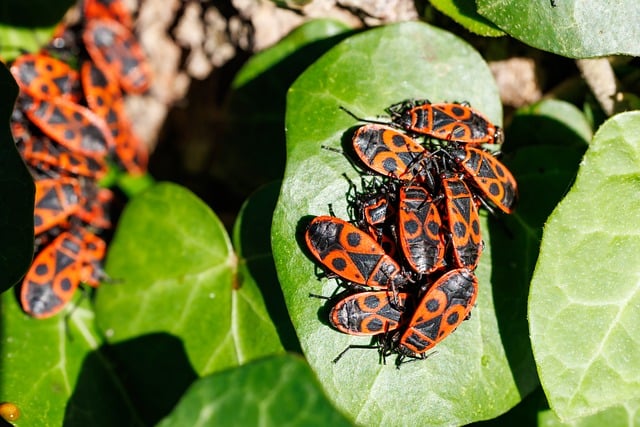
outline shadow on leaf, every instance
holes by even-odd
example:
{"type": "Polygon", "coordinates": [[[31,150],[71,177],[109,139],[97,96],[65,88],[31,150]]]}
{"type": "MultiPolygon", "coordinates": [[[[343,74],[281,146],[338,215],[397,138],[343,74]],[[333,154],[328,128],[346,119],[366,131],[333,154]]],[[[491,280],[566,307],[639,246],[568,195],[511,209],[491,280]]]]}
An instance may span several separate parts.
{"type": "Polygon", "coordinates": [[[57,1],[43,0],[33,0],[27,1],[9,0],[6,5],[4,3],[0,16],[0,24],[5,24],[10,26],[30,28],[35,27],[51,27],[57,24],[68,10],[75,2],[75,0],[61,0],[57,1]]]}
{"type": "Polygon", "coordinates": [[[186,390],[197,377],[188,359],[181,341],[175,337],[164,333],[158,333],[144,336],[110,346],[104,346],[88,355],[84,360],[75,389],[67,405],[64,426],[154,425],[171,411],[186,390]],[[111,390],[105,392],[104,385],[110,385],[111,390]],[[111,369],[104,368],[112,363],[111,369]],[[115,386],[122,383],[122,387],[115,386]]]}
{"type": "MultiPolygon", "coordinates": [[[[519,189],[519,204],[513,214],[489,219],[489,230],[491,245],[493,298],[502,341],[515,381],[522,397],[528,395],[539,383],[531,347],[527,317],[529,286],[537,260],[544,223],[573,183],[585,146],[577,141],[577,135],[573,133],[573,140],[564,140],[562,145],[541,144],[533,132],[530,138],[519,145],[514,152],[501,159],[516,177],[519,189]]],[[[539,124],[540,120],[547,120],[549,132],[569,135],[569,131],[562,123],[536,116],[532,122],[539,124]]],[[[508,133],[508,145],[514,139],[512,134],[508,133]]],[[[523,128],[529,128],[535,124],[529,123],[523,128]]]]}
{"type": "Polygon", "coordinates": [[[303,71],[327,51],[351,33],[347,32],[305,44],[264,70],[254,78],[236,89],[230,96],[230,130],[225,139],[236,143],[224,145],[214,161],[213,173],[224,177],[235,184],[240,192],[248,192],[269,181],[282,178],[284,170],[286,154],[285,145],[285,119],[286,97],[288,88],[303,71]]]}

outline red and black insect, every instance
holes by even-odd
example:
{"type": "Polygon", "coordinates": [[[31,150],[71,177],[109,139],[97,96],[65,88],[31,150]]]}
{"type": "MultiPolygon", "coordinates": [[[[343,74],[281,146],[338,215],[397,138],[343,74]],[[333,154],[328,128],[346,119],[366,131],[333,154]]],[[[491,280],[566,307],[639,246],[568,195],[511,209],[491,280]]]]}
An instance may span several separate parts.
{"type": "Polygon", "coordinates": [[[456,148],[446,150],[469,178],[474,187],[480,190],[481,196],[489,201],[505,213],[509,214],[513,212],[518,196],[517,182],[509,170],[497,159],[489,153],[473,147],[465,146],[464,149],[456,148]]]}
{"type": "Polygon", "coordinates": [[[392,180],[381,181],[376,178],[368,182],[362,181],[362,190],[358,191],[356,185],[350,181],[350,190],[348,198],[349,206],[352,210],[351,216],[355,218],[358,227],[368,232],[383,248],[389,256],[395,257],[397,247],[396,243],[397,239],[395,230],[397,214],[397,198],[396,183],[392,180]]]}
{"type": "Polygon", "coordinates": [[[92,61],[85,61],[81,68],[81,80],[87,103],[91,110],[105,121],[114,140],[114,148],[116,159],[129,173],[140,174],[146,171],[148,160],[148,154],[146,148],[140,139],[134,134],[126,114],[122,92],[116,81],[112,80],[98,67],[92,61]]]}
{"type": "Polygon", "coordinates": [[[25,312],[36,318],[46,318],[54,315],[61,311],[68,301],[70,301],[81,280],[81,252],[83,248],[82,241],[69,232],[64,232],[59,235],[36,256],[22,283],[21,296],[21,304],[25,312]]]}
{"type": "Polygon", "coordinates": [[[122,0],[83,0],[83,11],[84,19],[88,21],[95,19],[101,19],[105,18],[114,20],[130,29],[133,27],[131,14],[122,0]]]}
{"type": "Polygon", "coordinates": [[[35,236],[55,227],[65,227],[70,217],[78,212],[82,202],[82,195],[79,181],[73,178],[67,177],[58,177],[60,178],[44,179],[35,181],[34,228],[35,236]]]}
{"type": "Polygon", "coordinates": [[[39,53],[20,55],[12,64],[10,69],[20,88],[23,92],[33,97],[44,99],[49,99],[57,97],[63,97],[74,102],[78,102],[80,98],[78,73],[67,64],[55,58],[39,53]]]}
{"type": "Polygon", "coordinates": [[[21,304],[25,312],[36,318],[47,318],[59,313],[71,299],[75,291],[82,282],[94,287],[98,285],[102,272],[99,265],[104,257],[106,245],[102,239],[81,229],[76,229],[69,231],[65,231],[60,234],[39,253],[34,260],[22,283],[21,294],[21,304]]]}
{"type": "Polygon", "coordinates": [[[425,188],[421,186],[406,186],[399,189],[398,228],[398,241],[406,260],[411,268],[419,274],[429,274],[445,266],[444,256],[445,252],[445,245],[441,219],[436,202],[425,188]]]}
{"type": "Polygon", "coordinates": [[[82,241],[83,245],[81,261],[80,277],[80,281],[94,288],[99,286],[100,282],[107,278],[103,268],[103,262],[106,252],[106,244],[104,240],[95,234],[87,231],[81,228],[75,228],[70,231],[82,241]]]}
{"type": "Polygon", "coordinates": [[[483,247],[478,211],[473,195],[466,184],[458,175],[444,174],[441,178],[442,191],[444,196],[443,203],[443,211],[450,234],[454,264],[459,267],[465,267],[473,270],[477,267],[483,247]]]}
{"type": "Polygon", "coordinates": [[[76,215],[84,224],[95,230],[109,230],[112,226],[111,217],[109,213],[109,208],[114,197],[113,191],[105,188],[100,188],[92,181],[82,181],[81,186],[84,204],[82,203],[76,215]]]}
{"type": "Polygon", "coordinates": [[[350,335],[373,336],[377,345],[352,345],[339,354],[336,361],[350,348],[377,348],[383,359],[394,352],[398,354],[397,364],[407,357],[424,358],[426,353],[452,333],[470,314],[478,296],[478,281],[473,272],[477,267],[483,249],[478,208],[482,202],[489,210],[491,203],[506,213],[512,213],[517,199],[517,184],[511,173],[489,153],[477,148],[480,144],[502,144],[502,131],[469,105],[453,103],[432,104],[427,101],[397,103],[389,108],[392,118],[391,127],[380,121],[361,119],[343,108],[351,116],[369,123],[357,129],[353,137],[354,152],[365,166],[384,177],[381,184],[363,184],[364,190],[348,198],[351,215],[360,229],[345,221],[332,217],[317,217],[311,221],[305,236],[307,246],[315,258],[330,272],[356,285],[378,288],[345,296],[332,307],[329,317],[331,325],[339,331],[350,335]],[[383,250],[386,237],[388,246],[401,248],[402,256],[383,250]],[[447,144],[432,142],[428,137],[452,142],[447,144]],[[429,145],[422,145],[414,138],[419,136],[429,145]]]}
{"type": "Polygon", "coordinates": [[[347,296],[337,302],[331,311],[329,318],[332,325],[339,331],[350,335],[369,336],[380,334],[395,330],[400,327],[405,307],[409,294],[402,292],[396,293],[396,299],[387,291],[366,291],[347,296]]]}
{"type": "Polygon", "coordinates": [[[431,137],[443,140],[469,144],[495,143],[500,145],[504,139],[502,129],[493,124],[482,114],[467,104],[453,103],[431,103],[427,100],[410,100],[395,104],[388,108],[393,123],[411,133],[427,135],[431,137]]]}
{"type": "Polygon", "coordinates": [[[98,159],[103,159],[114,144],[113,139],[104,121],[87,108],[62,98],[41,99],[21,96],[20,102],[28,119],[50,138],[65,147],[70,151],[98,159]]]}
{"type": "Polygon", "coordinates": [[[78,153],[70,151],[62,145],[58,145],[36,128],[20,121],[11,120],[11,128],[17,148],[25,161],[44,175],[51,177],[56,177],[62,175],[67,175],[83,177],[99,180],[106,174],[107,168],[104,158],[100,159],[92,157],[88,157],[78,153]]]}
{"type": "Polygon", "coordinates": [[[124,91],[134,93],[142,93],[148,89],[151,79],[151,73],[142,49],[129,29],[115,21],[111,19],[92,19],[85,25],[82,35],[83,41],[89,55],[98,67],[111,79],[118,82],[124,91]]]}
{"type": "Polygon", "coordinates": [[[391,199],[386,195],[379,195],[362,201],[360,208],[361,225],[382,247],[389,256],[394,257],[397,251],[395,226],[396,210],[391,199]]]}
{"type": "Polygon", "coordinates": [[[478,281],[474,274],[466,269],[455,269],[446,273],[435,282],[422,297],[406,327],[399,339],[396,350],[403,356],[423,358],[426,352],[448,336],[465,320],[469,317],[471,311],[474,306],[478,293],[478,281]]]}
{"type": "Polygon", "coordinates": [[[129,122],[123,122],[121,128],[122,135],[126,135],[126,137],[120,138],[116,146],[116,161],[131,174],[135,175],[145,173],[148,165],[148,150],[142,141],[133,130],[129,122]]]}
{"type": "Polygon", "coordinates": [[[367,124],[360,127],[353,136],[353,145],[355,153],[368,168],[384,176],[390,177],[405,181],[410,181],[422,179],[426,160],[430,154],[424,147],[410,137],[392,128],[375,124],[367,124]]]}
{"type": "Polygon", "coordinates": [[[108,78],[102,70],[91,61],[84,61],[81,66],[80,76],[85,97],[88,107],[95,113],[104,120],[115,135],[114,139],[118,132],[118,127],[124,108],[124,102],[122,93],[116,81],[108,78]]]}
{"type": "Polygon", "coordinates": [[[403,285],[407,279],[403,276],[401,268],[395,260],[385,253],[384,249],[370,235],[351,224],[341,219],[329,216],[320,216],[313,219],[306,230],[305,237],[308,248],[315,258],[327,269],[338,276],[355,284],[376,288],[390,288],[395,290],[397,286],[403,285]]]}

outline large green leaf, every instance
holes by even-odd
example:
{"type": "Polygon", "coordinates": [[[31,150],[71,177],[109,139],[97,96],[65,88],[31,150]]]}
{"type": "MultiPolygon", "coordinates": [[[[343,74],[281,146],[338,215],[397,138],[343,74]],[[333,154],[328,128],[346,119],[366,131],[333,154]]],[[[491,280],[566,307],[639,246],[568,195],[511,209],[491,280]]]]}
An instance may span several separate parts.
{"type": "Polygon", "coordinates": [[[506,34],[494,24],[477,13],[475,1],[465,0],[431,0],[430,2],[435,8],[455,21],[470,31],[483,36],[492,37],[498,37],[506,34]]]}
{"type": "Polygon", "coordinates": [[[587,119],[583,113],[572,104],[561,100],[547,99],[531,105],[518,109],[514,115],[508,131],[509,140],[508,149],[512,150],[517,147],[528,145],[545,145],[570,146],[584,152],[592,137],[592,130],[587,119]]]}
{"type": "Polygon", "coordinates": [[[614,427],[631,427],[640,425],[640,400],[632,400],[591,415],[571,420],[567,422],[563,422],[550,410],[540,412],[538,419],[538,425],[541,427],[599,427],[603,426],[614,427]]]}
{"type": "MultiPolygon", "coordinates": [[[[330,280],[318,281],[314,273],[315,265],[305,254],[302,234],[310,216],[328,214],[330,204],[338,217],[348,218],[346,196],[349,186],[342,173],[357,183],[359,173],[345,155],[327,150],[323,146],[340,150],[347,144],[356,121],[338,108],[342,105],[359,115],[373,118],[383,113],[385,107],[408,98],[429,98],[434,101],[467,100],[499,125],[501,117],[501,108],[496,87],[487,66],[477,52],[454,35],[421,23],[405,23],[376,29],[349,38],[327,53],[301,76],[289,91],[287,109],[287,169],[273,223],[272,242],[277,269],[290,313],[304,352],[331,399],[358,422],[367,425],[399,425],[403,424],[440,425],[460,424],[494,417],[514,405],[536,385],[535,373],[528,345],[524,317],[519,322],[519,335],[507,334],[511,345],[503,346],[500,328],[503,323],[495,314],[491,267],[501,269],[501,261],[492,257],[494,238],[508,239],[503,230],[488,231],[485,217],[482,222],[485,253],[477,272],[480,283],[479,301],[470,319],[441,344],[427,360],[403,365],[399,370],[392,365],[380,365],[376,351],[351,350],[336,365],[330,361],[349,344],[367,344],[369,339],[339,334],[327,325],[326,312],[318,299],[309,298],[309,293],[332,294],[336,284],[330,280]]],[[[525,309],[526,283],[517,276],[507,284],[525,309]]],[[[511,254],[519,263],[528,253],[515,252],[511,254]]]]}
{"type": "Polygon", "coordinates": [[[282,178],[284,170],[285,156],[285,141],[284,126],[286,95],[287,90],[297,77],[320,56],[346,36],[349,27],[342,23],[332,20],[313,20],[298,27],[273,46],[251,57],[234,78],[229,101],[229,128],[224,140],[229,142],[222,145],[211,169],[218,178],[235,187],[237,191],[245,193],[269,181],[282,178]]]}
{"type": "Polygon", "coordinates": [[[233,249],[222,223],[206,205],[186,189],[173,184],[163,183],[150,188],[133,199],[123,213],[107,258],[107,271],[115,283],[101,287],[96,298],[96,310],[98,323],[112,345],[112,355],[126,373],[147,422],[155,421],[168,412],[186,388],[196,377],[241,364],[259,357],[281,351],[282,347],[253,280],[239,280],[239,260],[233,249]]]}
{"type": "Polygon", "coordinates": [[[640,56],[640,27],[637,23],[640,19],[640,3],[636,0],[620,0],[613,2],[566,0],[521,1],[515,0],[477,0],[478,12],[510,35],[534,47],[568,57],[580,58],[619,54],[640,56]]]}
{"type": "Polygon", "coordinates": [[[93,312],[87,309],[87,299],[82,306],[70,306],[64,313],[45,320],[32,319],[22,311],[13,292],[6,292],[1,296],[0,305],[2,332],[0,355],[2,366],[0,373],[0,388],[3,401],[13,402],[20,408],[21,414],[19,425],[28,426],[36,425],[49,426],[84,426],[141,425],[138,417],[125,393],[121,383],[114,373],[101,347],[102,340],[95,330],[93,312]]]}
{"type": "Polygon", "coordinates": [[[0,292],[7,290],[21,278],[27,270],[32,260],[34,239],[33,210],[35,188],[31,176],[28,171],[16,148],[9,126],[9,121],[18,92],[18,88],[9,71],[0,64],[0,214],[0,283],[0,292]]]}
{"type": "Polygon", "coordinates": [[[539,425],[537,421],[540,413],[549,409],[542,389],[540,386],[509,411],[496,418],[472,424],[475,427],[493,427],[516,426],[535,426],[539,425]]]}
{"type": "Polygon", "coordinates": [[[550,217],[545,229],[539,258],[532,284],[529,306],[531,338],[541,380],[551,407],[563,421],[581,417],[640,397],[640,358],[640,332],[638,328],[640,295],[637,279],[640,273],[640,241],[637,236],[640,227],[640,111],[617,115],[604,124],[596,134],[582,162],[579,174],[571,191],[550,217]]]}
{"type": "Polygon", "coordinates": [[[171,414],[160,423],[157,427],[168,426],[260,426],[264,427],[297,426],[303,427],[318,426],[351,426],[351,423],[332,407],[323,394],[315,376],[306,363],[298,357],[287,355],[268,358],[203,378],[192,385],[171,414]]]}
{"type": "Polygon", "coordinates": [[[283,346],[289,351],[301,352],[299,343],[285,304],[283,295],[277,276],[271,248],[271,223],[280,188],[281,182],[277,181],[262,187],[248,198],[239,213],[233,231],[232,240],[238,254],[242,261],[238,264],[238,282],[252,281],[251,289],[260,289],[270,317],[273,321],[283,346]]]}
{"type": "Polygon", "coordinates": [[[24,51],[36,51],[48,42],[56,24],[61,20],[64,14],[73,4],[75,0],[4,0],[0,6],[0,57],[7,61],[12,60],[24,51]]]}

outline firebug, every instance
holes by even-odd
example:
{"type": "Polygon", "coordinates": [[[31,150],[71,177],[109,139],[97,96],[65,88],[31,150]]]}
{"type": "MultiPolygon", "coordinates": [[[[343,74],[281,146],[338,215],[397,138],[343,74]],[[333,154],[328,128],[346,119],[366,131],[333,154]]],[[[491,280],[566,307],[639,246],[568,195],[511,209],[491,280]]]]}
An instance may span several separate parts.
{"type": "Polygon", "coordinates": [[[63,232],[44,248],[35,258],[22,283],[21,294],[21,304],[25,312],[36,318],[45,318],[50,317],[60,312],[71,299],[81,280],[82,269],[81,256],[83,245],[82,241],[69,232],[63,232]]]}
{"type": "Polygon", "coordinates": [[[132,28],[133,27],[131,15],[123,0],[83,0],[83,11],[84,19],[88,21],[95,19],[109,18],[116,21],[128,28],[132,28]]]}
{"type": "Polygon", "coordinates": [[[34,221],[35,235],[39,235],[45,231],[64,224],[68,222],[70,216],[79,211],[82,201],[81,202],[82,195],[79,181],[73,178],[67,177],[60,177],[56,178],[36,180],[35,185],[34,221]]]}
{"type": "Polygon", "coordinates": [[[392,128],[375,124],[367,124],[360,127],[353,136],[353,145],[355,153],[368,168],[382,175],[405,181],[417,180],[423,170],[425,160],[429,154],[424,147],[410,137],[392,128]]]}
{"type": "Polygon", "coordinates": [[[445,174],[440,178],[444,195],[443,204],[444,215],[450,234],[454,264],[460,267],[464,267],[474,270],[477,266],[483,247],[481,235],[479,215],[473,195],[466,184],[459,176],[451,174],[445,174]]]}
{"type": "Polygon", "coordinates": [[[12,64],[10,69],[20,88],[23,92],[37,98],[44,99],[49,99],[57,97],[64,97],[74,102],[78,102],[80,96],[79,91],[79,82],[78,73],[67,64],[57,59],[41,53],[31,53],[19,56],[12,64]]]}
{"type": "Polygon", "coordinates": [[[351,224],[341,219],[329,216],[320,216],[313,219],[306,230],[305,237],[308,248],[314,257],[329,271],[350,282],[360,285],[377,288],[394,288],[405,283],[406,279],[402,273],[401,268],[395,260],[386,254],[383,248],[370,235],[351,224]]]}
{"type": "Polygon", "coordinates": [[[359,228],[368,232],[383,248],[388,255],[394,258],[396,251],[396,233],[395,229],[397,210],[397,196],[396,185],[393,180],[380,181],[375,178],[368,182],[362,181],[362,190],[358,190],[355,184],[350,181],[350,191],[348,196],[349,206],[352,210],[351,215],[356,218],[356,223],[359,228]]]}
{"type": "Polygon", "coordinates": [[[92,286],[97,286],[102,275],[101,263],[105,253],[106,245],[98,236],[80,229],[76,228],[61,233],[41,250],[34,260],[22,283],[21,293],[21,304],[25,312],[36,318],[47,318],[59,313],[71,299],[75,291],[82,282],[92,286]]]}
{"type": "Polygon", "coordinates": [[[426,352],[448,336],[468,317],[475,303],[478,292],[478,281],[474,274],[465,268],[448,271],[433,284],[421,298],[406,328],[402,333],[397,344],[397,350],[402,356],[423,357],[426,352]]]}
{"type": "Polygon", "coordinates": [[[442,221],[437,208],[437,204],[426,189],[421,186],[406,186],[399,189],[398,230],[398,241],[404,255],[411,268],[418,273],[423,274],[431,273],[444,266],[445,244],[442,229],[442,221]]]}
{"type": "Polygon", "coordinates": [[[95,182],[91,181],[82,181],[81,186],[84,204],[82,203],[76,215],[81,221],[92,229],[97,230],[106,230],[112,227],[109,211],[109,207],[114,197],[113,192],[106,188],[99,188],[95,182]]]}
{"type": "Polygon", "coordinates": [[[482,114],[467,104],[459,103],[431,103],[427,100],[409,100],[390,106],[387,110],[391,116],[393,123],[411,133],[427,135],[437,139],[472,144],[492,143],[501,144],[504,138],[501,128],[493,124],[482,114]]]}
{"type": "Polygon", "coordinates": [[[101,179],[107,172],[107,166],[104,159],[84,156],[76,152],[70,151],[63,146],[55,143],[35,127],[28,124],[12,120],[11,129],[18,149],[23,158],[29,165],[50,177],[54,177],[62,175],[70,175],[91,178],[97,180],[101,179]]]}
{"type": "Polygon", "coordinates": [[[64,146],[71,151],[95,158],[103,158],[114,144],[113,139],[104,121],[87,108],[59,97],[46,100],[22,96],[20,101],[29,120],[37,126],[45,134],[53,140],[64,146]]]}
{"type": "Polygon", "coordinates": [[[470,146],[465,146],[464,149],[454,148],[447,151],[470,179],[473,187],[479,189],[483,199],[487,199],[501,210],[508,214],[512,213],[518,197],[517,182],[509,170],[497,159],[489,153],[470,146]]]}
{"type": "Polygon", "coordinates": [[[84,44],[91,58],[102,71],[112,79],[118,82],[124,91],[134,93],[144,93],[150,85],[151,77],[150,69],[142,49],[129,29],[115,21],[111,19],[92,19],[86,25],[82,34],[84,44]]]}
{"type": "Polygon", "coordinates": [[[106,252],[106,244],[104,240],[98,236],[81,228],[72,228],[71,233],[81,240],[83,245],[80,262],[81,267],[80,272],[80,281],[94,288],[98,286],[102,280],[106,278],[102,265],[106,252]]]}
{"type": "Polygon", "coordinates": [[[129,173],[140,174],[146,171],[148,160],[148,154],[146,148],[140,139],[134,134],[126,112],[122,93],[116,81],[111,79],[98,67],[92,61],[85,61],[81,68],[81,80],[88,106],[100,117],[105,121],[114,140],[114,150],[117,160],[129,173]]]}
{"type": "Polygon", "coordinates": [[[395,330],[400,326],[404,308],[409,294],[402,292],[397,292],[397,301],[394,301],[393,296],[387,291],[366,291],[347,296],[337,302],[330,312],[329,318],[332,325],[341,332],[352,335],[370,336],[395,330]]]}

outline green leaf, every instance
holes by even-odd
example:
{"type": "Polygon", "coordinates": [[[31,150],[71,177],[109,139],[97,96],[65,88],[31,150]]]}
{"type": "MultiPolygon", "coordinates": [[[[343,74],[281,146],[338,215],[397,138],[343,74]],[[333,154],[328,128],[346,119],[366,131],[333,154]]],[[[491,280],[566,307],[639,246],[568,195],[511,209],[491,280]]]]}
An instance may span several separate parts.
{"type": "Polygon", "coordinates": [[[106,270],[115,283],[103,286],[97,294],[96,309],[98,324],[112,345],[115,358],[127,373],[147,422],[156,421],[168,412],[188,385],[197,377],[247,362],[254,359],[281,351],[281,345],[253,280],[238,281],[239,259],[233,251],[227,234],[221,222],[205,204],[189,191],[174,184],[163,183],[152,187],[131,200],[122,216],[108,254],[106,270]]]}
{"type": "Polygon", "coordinates": [[[154,178],[148,173],[134,175],[130,174],[115,163],[110,163],[106,175],[99,180],[98,184],[100,187],[111,188],[116,186],[129,198],[131,198],[147,189],[155,184],[154,178]]]}
{"type": "Polygon", "coordinates": [[[583,160],[573,188],[551,216],[545,228],[539,259],[531,286],[529,313],[532,344],[542,383],[552,408],[562,420],[581,417],[640,397],[640,373],[636,368],[640,363],[640,331],[637,326],[639,320],[637,307],[640,303],[638,288],[640,241],[637,236],[640,225],[640,131],[640,111],[616,115],[598,130],[583,160]]]}
{"type": "Polygon", "coordinates": [[[572,0],[548,0],[533,2],[524,2],[516,0],[476,0],[479,13],[513,37],[533,47],[572,58],[583,58],[619,54],[640,56],[640,26],[636,25],[640,17],[640,4],[635,0],[620,0],[614,4],[603,2],[588,2],[572,0]]]}
{"type": "Polygon", "coordinates": [[[114,374],[101,348],[102,340],[95,330],[93,312],[88,309],[88,300],[80,306],[70,306],[63,314],[42,320],[34,319],[23,313],[13,292],[5,292],[0,299],[1,309],[2,339],[0,347],[2,366],[0,373],[0,387],[3,401],[13,402],[20,408],[21,416],[18,425],[28,426],[35,425],[95,426],[136,425],[140,423],[119,380],[114,374]]]}
{"type": "MultiPolygon", "coordinates": [[[[528,146],[519,149],[513,153],[502,158],[503,163],[511,170],[518,181],[520,200],[516,210],[512,215],[490,219],[488,231],[490,235],[492,268],[490,278],[493,294],[493,303],[501,340],[519,389],[524,394],[538,385],[533,357],[528,336],[527,309],[528,288],[534,269],[538,253],[543,224],[553,209],[562,198],[573,179],[583,151],[568,147],[546,146],[528,146]]],[[[481,291],[485,291],[484,281],[480,281],[481,291]]],[[[483,259],[489,255],[485,252],[483,259]]],[[[505,145],[511,144],[508,140],[505,145]]]]}
{"type": "Polygon", "coordinates": [[[120,173],[117,180],[118,186],[129,198],[133,197],[139,193],[149,188],[155,184],[153,177],[148,173],[141,175],[131,175],[127,173],[120,173]]]}
{"type": "Polygon", "coordinates": [[[239,257],[243,261],[239,263],[238,272],[238,283],[252,282],[251,289],[260,290],[264,299],[270,317],[273,321],[283,346],[289,351],[301,352],[300,345],[287,310],[282,292],[277,276],[271,248],[271,224],[280,188],[281,182],[277,181],[262,187],[248,198],[239,213],[233,231],[233,243],[239,257]]]}
{"type": "MultiPolygon", "coordinates": [[[[350,186],[342,173],[359,183],[359,173],[346,156],[323,148],[341,149],[348,144],[356,121],[338,108],[342,105],[359,115],[373,118],[383,113],[387,106],[408,98],[428,98],[434,101],[467,100],[497,124],[501,122],[501,107],[496,86],[487,66],[477,52],[454,35],[421,23],[405,23],[371,30],[343,41],[305,71],[289,91],[287,109],[287,168],[273,222],[272,241],[276,266],[287,304],[303,350],[329,396],[339,408],[363,425],[394,424],[452,425],[495,417],[514,405],[535,386],[535,372],[531,354],[523,361],[517,361],[528,349],[525,318],[520,320],[521,332],[507,348],[503,345],[493,304],[492,269],[502,261],[492,257],[493,241],[502,231],[489,232],[483,216],[482,227],[486,250],[477,271],[481,292],[470,320],[439,345],[427,360],[403,365],[399,370],[392,365],[380,365],[376,351],[350,350],[336,365],[330,361],[349,344],[368,344],[369,339],[339,334],[327,325],[326,311],[318,299],[309,298],[309,293],[331,295],[336,288],[333,280],[318,281],[314,273],[316,264],[306,256],[302,234],[311,216],[328,214],[330,204],[338,217],[348,219],[346,195],[350,186]]],[[[518,277],[508,284],[517,293],[524,313],[526,286],[518,277]]],[[[525,258],[527,252],[512,257],[525,258]]]]}
{"type": "Polygon", "coordinates": [[[345,24],[331,20],[314,20],[299,26],[275,45],[255,55],[249,59],[236,76],[232,84],[233,89],[229,101],[229,129],[224,139],[233,143],[222,145],[211,169],[218,178],[234,186],[236,191],[246,193],[254,190],[262,184],[277,179],[282,179],[285,160],[285,142],[284,125],[286,94],[287,90],[300,73],[330,48],[345,37],[349,29],[345,24]]]}
{"type": "Polygon", "coordinates": [[[472,424],[475,427],[493,427],[516,426],[539,426],[538,419],[540,413],[549,409],[542,388],[538,387],[518,404],[509,411],[496,418],[472,424]]]}
{"type": "Polygon", "coordinates": [[[35,190],[32,178],[17,150],[9,126],[9,121],[18,92],[17,86],[10,73],[4,66],[0,65],[0,119],[2,123],[0,127],[0,234],[2,237],[0,255],[0,292],[4,292],[12,286],[25,274],[32,260],[34,239],[33,209],[35,190]]]}
{"type": "Polygon", "coordinates": [[[634,426],[640,424],[640,400],[626,402],[622,405],[616,406],[586,417],[575,419],[568,422],[562,422],[551,410],[547,410],[540,413],[538,417],[538,426],[543,427],[591,427],[612,426],[619,426],[623,427],[630,426],[634,426]]]}
{"type": "MultiPolygon", "coordinates": [[[[295,29],[273,46],[252,56],[238,72],[235,77],[232,86],[236,91],[254,83],[258,79],[264,83],[269,82],[272,87],[282,98],[281,103],[284,108],[286,91],[295,78],[315,59],[344,37],[344,33],[349,31],[350,27],[340,21],[325,19],[316,19],[305,23],[295,29]]],[[[253,99],[253,101],[265,102],[265,105],[272,105],[273,100],[269,100],[253,99]]],[[[256,90],[256,86],[247,89],[256,90]]]]}
{"type": "Polygon", "coordinates": [[[13,60],[24,51],[35,52],[48,42],[56,25],[60,22],[66,11],[74,4],[74,0],[5,0],[0,7],[0,57],[7,61],[13,60]]]}
{"type": "Polygon", "coordinates": [[[302,427],[315,426],[352,426],[349,422],[331,406],[322,392],[321,388],[309,367],[301,358],[290,355],[284,355],[268,358],[206,377],[199,380],[192,385],[171,414],[160,422],[157,427],[198,425],[203,426],[298,426],[302,427]]]}
{"type": "Polygon", "coordinates": [[[510,151],[517,147],[528,145],[553,145],[573,147],[585,151],[592,137],[592,129],[583,112],[568,102],[552,99],[548,99],[529,106],[524,107],[517,110],[508,129],[509,142],[506,149],[510,151]]]}
{"type": "Polygon", "coordinates": [[[475,1],[463,0],[431,0],[430,3],[438,10],[452,19],[456,22],[472,32],[487,37],[498,37],[506,34],[494,24],[482,16],[477,13],[475,1]]]}

